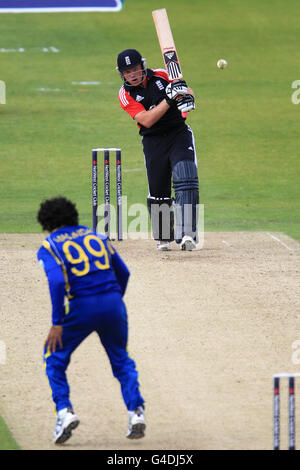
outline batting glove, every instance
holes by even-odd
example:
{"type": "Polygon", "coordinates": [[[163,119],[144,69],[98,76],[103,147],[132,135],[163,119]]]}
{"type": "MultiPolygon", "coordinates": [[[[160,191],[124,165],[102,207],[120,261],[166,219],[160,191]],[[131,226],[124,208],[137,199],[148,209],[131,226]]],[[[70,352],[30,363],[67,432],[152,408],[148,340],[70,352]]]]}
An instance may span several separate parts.
{"type": "Polygon", "coordinates": [[[182,112],[188,112],[194,109],[195,109],[195,104],[193,95],[187,94],[178,99],[177,104],[177,108],[182,112]]]}
{"type": "Polygon", "coordinates": [[[186,95],[188,90],[187,83],[183,80],[179,80],[175,82],[173,82],[168,84],[165,90],[167,96],[170,100],[174,100],[180,95],[186,95]]]}

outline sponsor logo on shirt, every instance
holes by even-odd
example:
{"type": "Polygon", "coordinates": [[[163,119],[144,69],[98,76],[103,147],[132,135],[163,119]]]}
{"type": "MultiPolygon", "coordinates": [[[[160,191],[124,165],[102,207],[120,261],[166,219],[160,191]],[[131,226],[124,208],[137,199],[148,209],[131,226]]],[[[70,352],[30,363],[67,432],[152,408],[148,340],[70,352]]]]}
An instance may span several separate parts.
{"type": "Polygon", "coordinates": [[[160,80],[156,80],[156,82],[155,82],[159,89],[160,90],[164,90],[164,86],[160,80]]]}

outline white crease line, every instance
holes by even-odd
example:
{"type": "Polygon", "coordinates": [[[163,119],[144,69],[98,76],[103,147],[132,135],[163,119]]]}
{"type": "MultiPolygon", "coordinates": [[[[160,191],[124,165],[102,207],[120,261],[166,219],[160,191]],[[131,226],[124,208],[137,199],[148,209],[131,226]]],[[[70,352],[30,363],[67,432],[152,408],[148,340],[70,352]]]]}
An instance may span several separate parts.
{"type": "Polygon", "coordinates": [[[80,81],[78,82],[74,81],[73,80],[72,85],[100,85],[101,83],[102,82],[96,81],[80,81]]]}
{"type": "Polygon", "coordinates": [[[35,89],[38,91],[45,92],[52,92],[50,91],[58,92],[62,90],[58,88],[47,88],[41,87],[43,88],[39,88],[35,89]]]}
{"type": "Polygon", "coordinates": [[[96,86],[101,85],[112,85],[116,83],[112,81],[105,82],[97,81],[72,81],[71,84],[74,85],[89,85],[87,86],[94,85],[96,86]]]}
{"type": "Polygon", "coordinates": [[[294,250],[287,245],[281,240],[277,237],[273,235],[270,233],[267,234],[273,239],[278,242],[287,249],[291,251],[292,251],[294,250]]]}
{"type": "Polygon", "coordinates": [[[28,51],[33,51],[48,52],[52,52],[56,53],[61,52],[56,47],[52,46],[48,47],[37,47],[26,49],[22,47],[14,48],[0,48],[0,53],[22,53],[28,51]]]}

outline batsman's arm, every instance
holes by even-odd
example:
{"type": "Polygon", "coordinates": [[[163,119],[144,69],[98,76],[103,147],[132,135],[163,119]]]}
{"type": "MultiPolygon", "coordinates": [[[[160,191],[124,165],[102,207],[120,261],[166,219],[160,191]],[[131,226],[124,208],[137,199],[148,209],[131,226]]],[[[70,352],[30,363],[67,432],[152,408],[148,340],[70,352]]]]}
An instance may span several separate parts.
{"type": "MultiPolygon", "coordinates": [[[[166,98],[160,102],[157,106],[148,110],[144,110],[140,111],[132,117],[138,122],[138,123],[147,128],[152,127],[169,109],[173,104],[175,104],[178,97],[176,95],[173,99],[169,99],[167,95],[166,98]]],[[[194,96],[193,90],[189,87],[187,87],[187,94],[194,96]]],[[[159,73],[164,77],[163,72],[159,73]]]]}
{"type": "MultiPolygon", "coordinates": [[[[146,111],[146,110],[140,112],[135,115],[134,118],[138,123],[147,128],[149,128],[153,126],[169,109],[172,104],[171,100],[164,99],[164,100],[160,102],[157,106],[151,109],[146,111]]],[[[188,87],[188,94],[192,95],[194,98],[194,93],[192,89],[188,87]]]]}
{"type": "Polygon", "coordinates": [[[119,93],[119,101],[122,108],[135,120],[141,125],[145,127],[150,127],[162,117],[166,113],[169,107],[164,99],[158,106],[147,111],[142,104],[135,101],[122,86],[119,93]]]}
{"type": "Polygon", "coordinates": [[[138,123],[147,128],[151,127],[169,110],[170,106],[165,99],[158,104],[158,105],[151,109],[142,111],[138,113],[134,116],[134,118],[138,123]]]}

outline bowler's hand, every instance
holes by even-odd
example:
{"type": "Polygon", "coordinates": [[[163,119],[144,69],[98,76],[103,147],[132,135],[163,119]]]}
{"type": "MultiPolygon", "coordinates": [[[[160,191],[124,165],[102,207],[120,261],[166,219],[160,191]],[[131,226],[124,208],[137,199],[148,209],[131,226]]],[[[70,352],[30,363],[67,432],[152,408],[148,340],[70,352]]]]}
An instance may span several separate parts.
{"type": "Polygon", "coordinates": [[[62,348],[63,344],[62,343],[62,337],[63,327],[61,326],[52,326],[49,331],[47,338],[44,344],[44,347],[48,346],[49,353],[56,352],[57,344],[58,343],[60,348],[62,348]]]}

